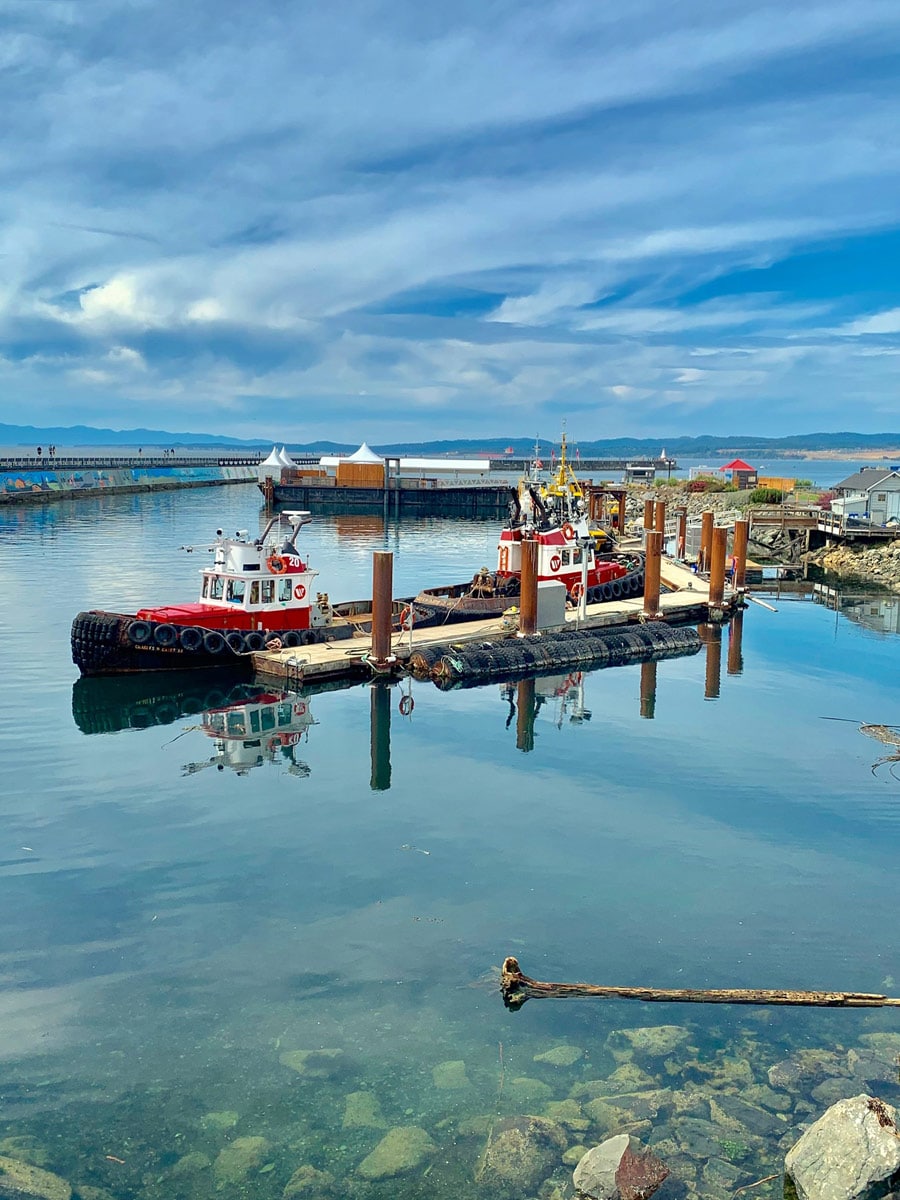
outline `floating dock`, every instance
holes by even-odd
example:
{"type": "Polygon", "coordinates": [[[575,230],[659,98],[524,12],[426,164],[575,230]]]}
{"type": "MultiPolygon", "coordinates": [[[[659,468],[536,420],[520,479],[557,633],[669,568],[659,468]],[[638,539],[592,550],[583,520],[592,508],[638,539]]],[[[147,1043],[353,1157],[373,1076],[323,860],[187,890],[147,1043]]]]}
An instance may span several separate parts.
{"type": "MultiPolygon", "coordinates": [[[[496,645],[515,644],[520,635],[506,618],[494,618],[392,633],[389,656],[379,662],[373,633],[356,632],[351,639],[252,654],[252,665],[256,675],[279,681],[290,687],[338,679],[358,679],[414,673],[416,661],[436,661],[457,647],[478,643],[496,645]]],[[[654,623],[668,626],[692,624],[725,619],[741,602],[741,590],[725,592],[721,600],[710,600],[710,582],[683,564],[663,557],[660,562],[660,582],[666,590],[659,593],[654,623]]],[[[576,609],[566,613],[565,625],[542,630],[536,635],[549,646],[559,642],[557,659],[543,665],[559,665],[567,652],[562,645],[577,630],[587,634],[620,631],[648,624],[644,598],[636,597],[587,605],[583,618],[576,609]]],[[[604,656],[602,649],[595,657],[599,666],[604,656]]],[[[525,663],[521,670],[534,669],[525,663]]]]}

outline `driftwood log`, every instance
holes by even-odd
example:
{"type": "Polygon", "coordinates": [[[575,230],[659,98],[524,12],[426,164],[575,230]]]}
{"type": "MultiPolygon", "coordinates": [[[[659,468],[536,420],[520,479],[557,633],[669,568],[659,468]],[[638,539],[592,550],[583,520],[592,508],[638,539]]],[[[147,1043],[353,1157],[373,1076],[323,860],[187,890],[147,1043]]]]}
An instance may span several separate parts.
{"type": "Polygon", "coordinates": [[[541,982],[524,975],[516,958],[506,957],[501,970],[501,991],[505,1007],[516,1012],[529,998],[572,998],[591,997],[603,999],[634,999],[644,1001],[842,1007],[869,1007],[900,1006],[900,1000],[877,994],[829,991],[807,991],[764,989],[671,989],[606,986],[576,983],[541,982]]]}

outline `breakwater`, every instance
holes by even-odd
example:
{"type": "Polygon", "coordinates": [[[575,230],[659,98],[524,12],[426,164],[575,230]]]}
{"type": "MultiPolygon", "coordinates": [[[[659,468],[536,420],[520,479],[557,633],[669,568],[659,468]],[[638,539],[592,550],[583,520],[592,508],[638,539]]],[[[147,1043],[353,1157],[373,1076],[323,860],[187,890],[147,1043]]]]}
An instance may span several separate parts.
{"type": "Polygon", "coordinates": [[[50,458],[40,461],[32,459],[0,459],[0,504],[38,503],[77,497],[143,492],[255,482],[257,477],[256,460],[231,458],[123,458],[106,459],[50,458]]]}

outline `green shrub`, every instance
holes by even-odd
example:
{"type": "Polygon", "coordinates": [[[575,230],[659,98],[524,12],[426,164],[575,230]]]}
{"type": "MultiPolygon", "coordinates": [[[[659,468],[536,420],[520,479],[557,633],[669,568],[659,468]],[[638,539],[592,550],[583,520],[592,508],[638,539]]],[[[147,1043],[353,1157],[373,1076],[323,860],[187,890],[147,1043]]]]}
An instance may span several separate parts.
{"type": "Polygon", "coordinates": [[[751,503],[764,504],[780,504],[783,500],[783,493],[780,489],[760,487],[751,492],[749,499],[751,503]]]}

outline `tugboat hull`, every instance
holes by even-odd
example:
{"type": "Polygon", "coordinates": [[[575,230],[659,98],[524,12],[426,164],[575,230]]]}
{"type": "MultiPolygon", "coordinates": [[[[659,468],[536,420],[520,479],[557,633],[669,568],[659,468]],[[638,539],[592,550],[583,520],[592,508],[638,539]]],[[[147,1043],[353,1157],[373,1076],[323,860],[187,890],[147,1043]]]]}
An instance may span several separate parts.
{"type": "Polygon", "coordinates": [[[352,637],[352,627],[341,624],[302,630],[251,631],[239,629],[209,629],[197,626],[177,626],[170,623],[144,620],[132,615],[93,610],[79,613],[73,621],[71,639],[73,661],[85,677],[143,672],[228,667],[237,672],[250,673],[250,654],[265,649],[268,641],[277,636],[285,646],[298,646],[352,637]]]}

